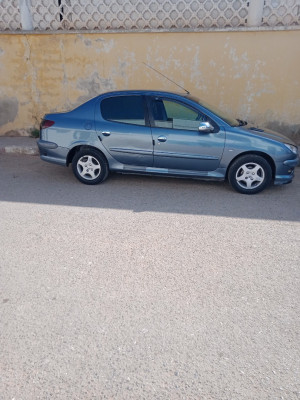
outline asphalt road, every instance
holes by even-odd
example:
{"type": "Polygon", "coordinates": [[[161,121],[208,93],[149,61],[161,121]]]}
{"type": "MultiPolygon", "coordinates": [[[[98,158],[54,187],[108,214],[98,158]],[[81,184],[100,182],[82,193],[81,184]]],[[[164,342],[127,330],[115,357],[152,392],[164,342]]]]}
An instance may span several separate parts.
{"type": "Polygon", "coordinates": [[[245,196],[232,191],[228,184],[149,177],[113,175],[102,185],[91,187],[76,182],[70,169],[44,163],[34,156],[0,155],[0,211],[1,317],[0,400],[69,399],[144,399],[249,400],[280,399],[295,400],[300,398],[299,302],[300,236],[300,168],[293,183],[283,187],[273,187],[256,196],[245,196]]]}

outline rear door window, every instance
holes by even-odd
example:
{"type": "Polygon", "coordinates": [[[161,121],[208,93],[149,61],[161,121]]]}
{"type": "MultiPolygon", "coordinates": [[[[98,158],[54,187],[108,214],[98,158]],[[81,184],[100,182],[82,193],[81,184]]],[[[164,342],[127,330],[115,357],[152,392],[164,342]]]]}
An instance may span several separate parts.
{"type": "Polygon", "coordinates": [[[133,95],[129,96],[124,95],[120,96],[117,96],[105,98],[101,103],[100,107],[102,116],[105,120],[122,123],[129,124],[140,125],[145,126],[145,108],[144,97],[137,95],[133,95]]]}

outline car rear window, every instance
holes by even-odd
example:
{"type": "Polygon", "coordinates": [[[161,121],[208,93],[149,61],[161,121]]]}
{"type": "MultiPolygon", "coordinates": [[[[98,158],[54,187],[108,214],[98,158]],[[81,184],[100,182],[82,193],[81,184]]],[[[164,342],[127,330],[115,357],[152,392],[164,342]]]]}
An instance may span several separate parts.
{"type": "Polygon", "coordinates": [[[144,104],[143,97],[137,95],[135,96],[116,96],[107,98],[102,101],[100,107],[102,116],[105,120],[123,123],[139,125],[145,125],[145,119],[144,104]]]}

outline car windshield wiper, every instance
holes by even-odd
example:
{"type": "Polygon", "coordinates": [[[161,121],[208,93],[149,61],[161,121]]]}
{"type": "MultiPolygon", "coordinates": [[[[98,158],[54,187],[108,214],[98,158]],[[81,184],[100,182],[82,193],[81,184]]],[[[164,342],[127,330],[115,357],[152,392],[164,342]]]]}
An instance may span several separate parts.
{"type": "Polygon", "coordinates": [[[244,126],[248,124],[248,122],[246,121],[242,121],[244,120],[237,119],[237,120],[239,124],[238,126],[244,126]]]}

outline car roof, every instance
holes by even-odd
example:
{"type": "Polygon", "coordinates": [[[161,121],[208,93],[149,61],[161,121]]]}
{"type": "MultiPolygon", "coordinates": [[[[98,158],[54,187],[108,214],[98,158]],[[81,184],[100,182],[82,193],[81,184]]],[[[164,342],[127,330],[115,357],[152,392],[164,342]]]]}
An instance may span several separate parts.
{"type": "Polygon", "coordinates": [[[139,90],[119,90],[102,93],[100,96],[104,95],[108,95],[113,94],[113,95],[124,94],[128,95],[128,94],[153,95],[165,95],[178,96],[187,97],[189,94],[185,92],[183,93],[166,91],[154,90],[149,89],[151,90],[143,89],[144,90],[137,89],[139,90]]]}

